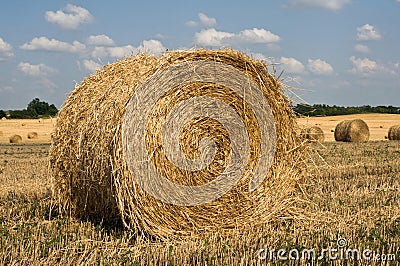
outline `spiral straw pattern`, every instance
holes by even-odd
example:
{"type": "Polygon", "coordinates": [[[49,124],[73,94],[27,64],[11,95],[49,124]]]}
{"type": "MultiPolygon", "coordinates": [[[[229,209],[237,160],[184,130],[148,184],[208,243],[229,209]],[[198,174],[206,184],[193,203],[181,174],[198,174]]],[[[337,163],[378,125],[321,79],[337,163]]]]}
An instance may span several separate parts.
{"type": "Polygon", "coordinates": [[[142,54],[111,64],[84,80],[71,94],[60,111],[50,153],[50,172],[53,182],[53,192],[60,205],[60,209],[78,217],[109,222],[121,219],[126,227],[138,233],[160,237],[176,235],[191,235],[209,231],[234,229],[262,224],[286,215],[292,203],[296,184],[303,172],[303,148],[292,109],[282,91],[282,84],[269,73],[265,64],[250,58],[235,50],[200,50],[190,51],[169,51],[159,58],[142,54]]]}

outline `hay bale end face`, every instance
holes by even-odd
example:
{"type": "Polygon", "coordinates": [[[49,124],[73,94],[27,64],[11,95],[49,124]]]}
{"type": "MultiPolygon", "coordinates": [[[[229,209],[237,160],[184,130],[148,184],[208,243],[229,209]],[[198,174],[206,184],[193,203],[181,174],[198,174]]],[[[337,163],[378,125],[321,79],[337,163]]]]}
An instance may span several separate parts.
{"type": "Polygon", "coordinates": [[[27,138],[30,139],[37,139],[38,137],[38,133],[36,132],[30,132],[27,134],[27,138]]]}
{"type": "MultiPolygon", "coordinates": [[[[50,150],[50,168],[54,194],[63,210],[80,218],[109,222],[121,219],[125,226],[137,232],[155,236],[192,235],[210,230],[230,229],[262,224],[278,217],[288,206],[281,202],[290,202],[298,180],[302,177],[304,169],[302,160],[304,151],[293,111],[281,90],[282,84],[269,72],[265,63],[254,60],[235,50],[209,50],[202,49],[191,51],[170,51],[158,57],[141,54],[110,64],[85,79],[74,90],[61,108],[52,138],[52,146],[50,150]],[[147,182],[161,178],[166,185],[196,188],[220,180],[220,175],[230,169],[242,169],[236,184],[213,200],[191,204],[171,203],[146,189],[147,182]],[[273,143],[275,147],[269,168],[265,172],[264,163],[264,143],[273,143]],[[238,147],[246,152],[243,157],[233,157],[238,147]],[[271,111],[270,116],[258,112],[268,107],[271,111]],[[277,141],[268,141],[273,130],[277,141]],[[256,180],[258,184],[253,191],[249,189],[256,180]],[[273,128],[265,120],[274,122],[273,128]],[[236,166],[242,159],[243,167],[236,166]],[[245,98],[241,95],[246,87],[245,98]],[[150,177],[143,181],[141,176],[150,177]]],[[[160,193],[169,193],[169,189],[162,189],[160,193]]],[[[199,199],[190,198],[189,193],[188,202],[199,199]]]]}
{"type": "Polygon", "coordinates": [[[400,140],[400,125],[395,125],[391,127],[390,127],[388,131],[388,139],[391,140],[400,140]]]}
{"type": "Polygon", "coordinates": [[[335,129],[334,136],[336,141],[349,142],[367,142],[369,139],[370,134],[368,125],[362,120],[360,119],[357,119],[353,120],[345,120],[341,122],[337,125],[335,129]]]}
{"type": "Polygon", "coordinates": [[[17,143],[21,143],[22,141],[22,137],[19,135],[14,135],[9,138],[9,142],[12,143],[16,144],[17,143]]]}
{"type": "Polygon", "coordinates": [[[301,135],[307,140],[311,141],[324,142],[325,139],[323,130],[320,127],[316,126],[311,126],[313,127],[308,127],[303,129],[301,135]]]}

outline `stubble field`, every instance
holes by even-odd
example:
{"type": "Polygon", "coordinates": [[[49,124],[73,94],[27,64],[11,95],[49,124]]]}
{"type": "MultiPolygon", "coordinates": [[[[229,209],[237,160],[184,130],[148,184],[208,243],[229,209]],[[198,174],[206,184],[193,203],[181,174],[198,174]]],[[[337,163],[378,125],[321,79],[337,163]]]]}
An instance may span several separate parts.
{"type": "MultiPolygon", "coordinates": [[[[358,265],[398,265],[400,261],[400,141],[385,141],[379,132],[388,125],[382,119],[377,121],[376,128],[369,123],[372,136],[377,136],[376,140],[361,144],[328,142],[311,145],[308,174],[301,182],[293,199],[293,203],[286,216],[279,217],[262,228],[250,228],[245,231],[222,234],[215,233],[179,240],[156,240],[133,235],[118,225],[93,224],[87,221],[81,221],[59,214],[51,198],[47,159],[50,137],[43,130],[43,138],[32,141],[25,138],[23,144],[12,145],[7,143],[7,136],[3,135],[0,140],[0,265],[264,265],[287,264],[305,265],[312,262],[307,256],[302,259],[301,254],[314,249],[316,253],[315,263],[319,265],[354,265],[358,255],[358,265]],[[278,254],[283,249],[286,253],[278,254]]],[[[5,123],[16,123],[14,128],[8,131],[26,130],[32,121],[30,130],[38,132],[43,123],[33,120],[22,126],[15,121],[0,121],[1,129],[5,133],[5,123]]],[[[308,123],[319,124],[329,131],[335,117],[319,121],[308,119],[308,123]]],[[[390,117],[391,123],[400,121],[399,117],[390,117]]],[[[51,130],[52,121],[45,121],[51,130]]]]}

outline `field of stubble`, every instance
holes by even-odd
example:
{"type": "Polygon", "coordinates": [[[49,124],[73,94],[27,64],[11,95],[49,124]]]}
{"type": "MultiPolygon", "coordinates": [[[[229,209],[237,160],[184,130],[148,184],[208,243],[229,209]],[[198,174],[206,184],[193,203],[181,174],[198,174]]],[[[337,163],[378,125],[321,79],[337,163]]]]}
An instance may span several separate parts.
{"type": "Polygon", "coordinates": [[[309,263],[308,257],[301,257],[303,251],[314,248],[317,253],[315,262],[319,265],[342,265],[346,262],[350,265],[354,265],[355,249],[359,250],[359,265],[380,265],[383,258],[389,266],[400,262],[400,141],[376,141],[363,144],[341,143],[328,142],[323,145],[316,144],[312,146],[311,161],[309,173],[299,186],[296,207],[298,215],[291,214],[261,228],[254,228],[245,232],[237,232],[230,235],[211,234],[179,241],[160,241],[140,238],[116,226],[93,224],[86,221],[80,221],[60,215],[51,200],[50,183],[47,173],[47,157],[49,145],[45,144],[0,145],[0,265],[241,265],[292,264],[300,265],[309,263]],[[347,245],[342,248],[342,257],[336,249],[339,238],[347,239],[347,245]],[[327,253],[322,255],[323,249],[331,250],[331,259],[327,253]],[[361,254],[367,250],[369,260],[364,259],[361,254]],[[287,252],[278,254],[279,248],[287,252]]]}

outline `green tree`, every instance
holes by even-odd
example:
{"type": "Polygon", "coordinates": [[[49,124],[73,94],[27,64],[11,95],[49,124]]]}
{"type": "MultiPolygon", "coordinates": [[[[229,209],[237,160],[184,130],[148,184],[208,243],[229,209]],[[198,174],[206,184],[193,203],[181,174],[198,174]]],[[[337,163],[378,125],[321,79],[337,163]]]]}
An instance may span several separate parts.
{"type": "Polygon", "coordinates": [[[0,119],[4,117],[6,117],[6,113],[2,110],[0,110],[0,119]]]}
{"type": "Polygon", "coordinates": [[[40,102],[39,98],[35,98],[28,104],[27,109],[30,112],[35,113],[40,116],[40,115],[44,115],[48,114],[49,109],[49,105],[47,102],[41,101],[40,102]]]}

